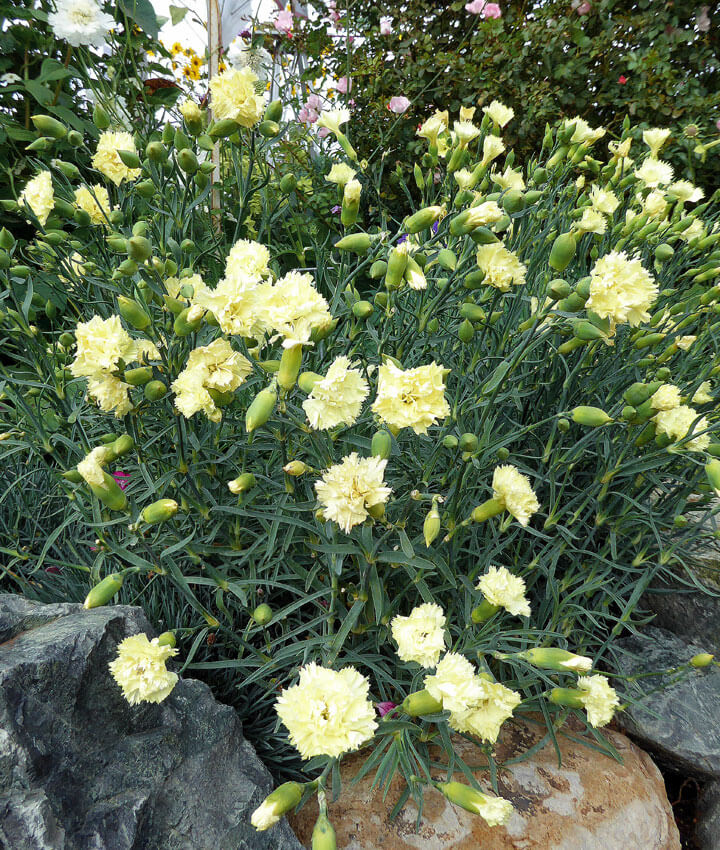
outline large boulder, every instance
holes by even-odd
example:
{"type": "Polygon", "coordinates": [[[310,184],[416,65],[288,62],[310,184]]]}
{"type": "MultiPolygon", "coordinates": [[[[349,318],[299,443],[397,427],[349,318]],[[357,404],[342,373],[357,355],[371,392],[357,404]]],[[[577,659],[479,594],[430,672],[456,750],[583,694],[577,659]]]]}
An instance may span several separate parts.
{"type": "MultiPolygon", "coordinates": [[[[526,759],[500,770],[498,780],[501,795],[513,803],[515,810],[507,826],[488,827],[482,818],[454,806],[435,790],[427,789],[420,827],[416,828],[417,808],[411,800],[393,822],[387,815],[399,798],[405,783],[396,776],[384,801],[382,789],[372,789],[373,771],[354,786],[349,783],[365,761],[362,753],[345,759],[341,771],[345,781],[340,799],[329,806],[329,815],[337,831],[338,847],[350,850],[504,850],[680,850],[680,841],[661,775],[649,756],[616,731],[602,732],[619,754],[622,763],[577,741],[577,730],[569,730],[576,740],[561,733],[557,734],[563,763],[559,766],[555,748],[550,742],[526,759]]],[[[543,724],[518,719],[505,725],[496,749],[501,762],[517,757],[538,743],[545,732],[543,724]]],[[[312,802],[290,820],[302,842],[308,847],[318,806],[312,802]]],[[[482,763],[482,751],[464,739],[456,739],[456,749],[468,765],[482,763]]],[[[444,781],[446,771],[436,771],[433,778],[444,781]]]]}
{"type": "Polygon", "coordinates": [[[632,701],[624,712],[617,715],[617,722],[626,732],[670,766],[700,778],[720,777],[720,668],[714,665],[690,673],[680,679],[671,673],[664,675],[647,675],[669,670],[690,660],[694,655],[706,651],[706,647],[689,642],[663,629],[648,627],[640,634],[621,639],[616,644],[616,665],[626,677],[642,677],[632,681],[620,680],[618,684],[632,701]]]}
{"type": "Polygon", "coordinates": [[[4,850],[269,850],[297,850],[300,846],[286,823],[258,835],[249,823],[250,814],[271,788],[271,777],[244,736],[235,711],[215,701],[208,687],[198,681],[181,679],[165,702],[130,707],[107,671],[119,641],[133,633],[153,633],[139,608],[114,606],[85,611],[78,605],[39,605],[11,595],[0,595],[0,847],[4,850]]]}
{"type": "Polygon", "coordinates": [[[707,652],[720,653],[720,589],[706,581],[707,589],[703,591],[676,581],[651,586],[643,596],[641,602],[655,614],[653,625],[671,632],[692,643],[703,646],[707,652]]]}
{"type": "Polygon", "coordinates": [[[715,781],[708,784],[703,790],[698,803],[696,839],[698,850],[720,850],[720,782],[715,781]]]}

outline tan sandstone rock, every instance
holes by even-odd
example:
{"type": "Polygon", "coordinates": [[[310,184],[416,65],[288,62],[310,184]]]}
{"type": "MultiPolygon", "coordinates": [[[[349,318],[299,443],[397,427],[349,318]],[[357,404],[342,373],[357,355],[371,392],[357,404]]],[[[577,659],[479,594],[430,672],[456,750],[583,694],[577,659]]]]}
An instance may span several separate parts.
{"type": "MultiPolygon", "coordinates": [[[[578,744],[563,735],[558,736],[563,762],[560,768],[551,742],[526,760],[502,770],[499,777],[500,794],[511,801],[516,809],[506,827],[488,827],[482,819],[453,805],[434,789],[426,789],[423,817],[419,831],[415,827],[417,809],[411,800],[393,823],[387,817],[405,784],[396,777],[384,803],[381,790],[371,791],[372,772],[354,787],[349,782],[363,763],[364,756],[352,755],[343,762],[343,791],[339,800],[329,806],[329,815],[336,830],[339,850],[680,850],[680,841],[661,775],[650,757],[618,732],[603,731],[622,758],[622,764],[597,751],[578,744]]],[[[506,724],[496,750],[500,762],[525,752],[542,737],[541,726],[522,720],[506,724]]],[[[301,842],[309,848],[317,808],[314,800],[290,820],[301,842]]],[[[463,739],[457,739],[458,752],[469,765],[482,763],[482,752],[463,739]]],[[[444,780],[446,775],[436,774],[435,779],[444,780]]]]}

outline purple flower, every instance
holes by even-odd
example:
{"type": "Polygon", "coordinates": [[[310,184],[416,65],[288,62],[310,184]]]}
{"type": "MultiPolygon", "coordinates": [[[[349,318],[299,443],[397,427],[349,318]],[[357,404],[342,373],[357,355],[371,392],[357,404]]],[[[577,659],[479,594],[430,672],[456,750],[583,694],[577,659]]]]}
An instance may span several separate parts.
{"type": "Polygon", "coordinates": [[[115,480],[121,490],[125,490],[129,483],[130,475],[127,473],[120,471],[112,473],[112,476],[115,480]]]}
{"type": "Polygon", "coordinates": [[[396,704],[390,701],[386,701],[382,702],[376,703],[376,709],[379,715],[383,717],[391,711],[396,708],[398,708],[396,704]]]}
{"type": "Polygon", "coordinates": [[[336,205],[331,209],[331,213],[335,214],[339,214],[341,212],[342,208],[340,205],[336,205]]]}

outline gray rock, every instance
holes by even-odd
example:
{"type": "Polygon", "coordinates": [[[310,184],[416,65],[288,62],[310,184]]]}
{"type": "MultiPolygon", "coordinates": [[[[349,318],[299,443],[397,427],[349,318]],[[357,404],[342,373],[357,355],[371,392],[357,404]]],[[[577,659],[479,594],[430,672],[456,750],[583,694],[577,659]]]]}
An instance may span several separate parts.
{"type": "MultiPolygon", "coordinates": [[[[671,676],[653,676],[629,683],[619,679],[617,684],[635,703],[615,717],[620,727],[665,762],[692,775],[700,777],[720,777],[720,668],[712,666],[692,673],[678,681],[671,676]]],[[[616,646],[618,671],[630,676],[667,670],[689,660],[695,654],[705,651],[704,647],[690,643],[663,629],[648,626],[642,634],[621,639],[616,646]]]]}
{"type": "Polygon", "coordinates": [[[696,838],[699,850],[720,850],[720,782],[711,782],[704,788],[698,804],[696,838]]]}
{"type": "Polygon", "coordinates": [[[239,719],[232,709],[216,702],[207,686],[195,680],[181,680],[163,703],[129,706],[107,670],[120,640],[135,632],[153,632],[139,608],[114,606],[84,611],[80,605],[38,605],[10,595],[0,595],[0,849],[8,850],[302,850],[286,822],[259,834],[249,824],[249,815],[271,789],[271,777],[243,736],[239,719]]]}
{"type": "Polygon", "coordinates": [[[703,647],[708,652],[720,654],[720,597],[678,585],[670,588],[653,587],[643,597],[642,603],[656,615],[653,621],[653,625],[669,631],[703,647]]]}

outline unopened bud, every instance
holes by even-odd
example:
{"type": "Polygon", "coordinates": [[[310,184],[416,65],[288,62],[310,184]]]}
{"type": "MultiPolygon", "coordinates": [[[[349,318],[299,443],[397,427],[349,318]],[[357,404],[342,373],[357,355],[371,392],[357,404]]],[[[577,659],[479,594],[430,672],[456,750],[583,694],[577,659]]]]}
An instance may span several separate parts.
{"type": "Polygon", "coordinates": [[[699,653],[694,656],[690,659],[690,663],[692,667],[699,668],[704,668],[712,664],[714,658],[714,654],[704,653],[699,653]]]}
{"type": "Polygon", "coordinates": [[[432,226],[443,212],[443,206],[430,206],[422,209],[407,218],[405,222],[404,229],[408,234],[415,234],[432,226]]]}
{"type": "Polygon", "coordinates": [[[144,522],[150,525],[157,524],[168,520],[175,516],[179,509],[179,504],[174,499],[160,499],[145,507],[141,513],[141,517],[144,522]]]}
{"type": "Polygon", "coordinates": [[[123,582],[123,578],[122,574],[114,573],[107,576],[91,589],[86,598],[83,604],[84,609],[89,609],[106,605],[121,589],[123,582]]]}
{"type": "Polygon", "coordinates": [[[255,608],[252,614],[252,617],[259,625],[264,626],[270,623],[273,616],[273,612],[270,606],[266,603],[262,603],[255,608]]]}
{"type": "Polygon", "coordinates": [[[260,391],[254,399],[247,410],[245,423],[247,432],[250,433],[265,424],[269,419],[274,409],[277,399],[277,394],[275,389],[267,388],[260,391]]]}
{"type": "Polygon", "coordinates": [[[312,469],[301,461],[293,460],[288,463],[283,467],[283,471],[287,474],[294,477],[301,476],[312,469]]]}
{"type": "Polygon", "coordinates": [[[545,647],[536,647],[517,654],[517,657],[525,659],[535,667],[557,671],[569,671],[577,673],[584,673],[590,671],[592,667],[592,658],[578,655],[559,648],[545,647]]]}
{"type": "Polygon", "coordinates": [[[138,330],[143,330],[148,327],[151,322],[151,318],[138,302],[124,296],[117,296],[118,308],[121,316],[131,325],[138,330]]]}
{"type": "Polygon", "coordinates": [[[297,806],[303,796],[303,786],[296,782],[290,781],[281,785],[267,797],[251,815],[251,822],[257,831],[263,831],[278,823],[283,816],[297,806]]]}
{"type": "Polygon", "coordinates": [[[311,850],[336,850],[337,844],[335,831],[326,814],[321,813],[316,821],[312,835],[311,850]]]}
{"type": "Polygon", "coordinates": [[[284,389],[289,390],[295,385],[302,362],[302,345],[298,344],[284,349],[281,357],[279,369],[277,373],[278,384],[284,389]]]}
{"type": "Polygon", "coordinates": [[[376,432],[373,436],[371,443],[371,454],[382,459],[389,459],[392,449],[392,439],[390,433],[386,430],[383,429],[376,432]]]}
{"type": "Polygon", "coordinates": [[[442,703],[434,698],[427,690],[422,690],[410,694],[405,698],[400,707],[403,712],[413,717],[437,714],[442,711],[442,703]]]}
{"type": "Polygon", "coordinates": [[[576,423],[590,427],[599,427],[613,421],[602,409],[596,407],[584,406],[580,406],[573,409],[571,413],[573,419],[576,423]]]}
{"type": "Polygon", "coordinates": [[[440,532],[441,524],[440,515],[437,506],[437,502],[434,500],[431,508],[424,519],[423,531],[426,547],[429,548],[440,532]]]}

